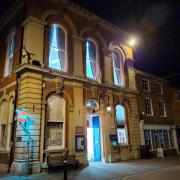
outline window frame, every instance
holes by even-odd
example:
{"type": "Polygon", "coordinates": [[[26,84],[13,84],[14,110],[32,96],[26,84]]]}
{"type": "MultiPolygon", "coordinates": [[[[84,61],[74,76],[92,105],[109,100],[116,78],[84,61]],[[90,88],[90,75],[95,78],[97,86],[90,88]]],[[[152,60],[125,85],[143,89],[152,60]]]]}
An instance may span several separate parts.
{"type": "Polygon", "coordinates": [[[150,83],[148,79],[144,79],[143,77],[142,82],[142,87],[143,91],[150,92],[150,83]],[[147,87],[149,88],[145,89],[147,88],[143,88],[145,87],[145,83],[143,82],[147,82],[147,87]]]}
{"type": "Polygon", "coordinates": [[[153,116],[153,110],[152,99],[149,97],[145,97],[144,99],[144,105],[145,115],[148,116],[153,116]],[[147,105],[146,107],[146,102],[145,101],[148,100],[149,100],[150,104],[150,109],[151,113],[149,114],[148,115],[146,110],[148,109],[146,109],[147,105]]]}
{"type": "Polygon", "coordinates": [[[167,114],[166,114],[166,106],[165,106],[165,103],[164,100],[158,100],[159,115],[160,115],[160,117],[167,117],[167,114]],[[161,107],[163,107],[163,115],[161,114],[161,111],[162,110],[161,107]],[[161,104],[160,103],[161,103],[161,104]],[[162,105],[162,106],[161,105],[162,105]],[[160,107],[161,106],[161,107],[160,107]]]}
{"type": "Polygon", "coordinates": [[[120,145],[128,145],[129,144],[129,140],[128,127],[127,120],[126,109],[123,105],[119,104],[118,103],[115,107],[115,113],[116,125],[117,131],[116,129],[118,141],[119,146],[120,145]],[[119,125],[118,124],[117,116],[116,112],[117,106],[121,106],[123,108],[124,112],[124,123],[119,125]],[[124,129],[125,133],[125,141],[127,142],[123,143],[120,143],[119,140],[119,131],[120,129],[124,129]],[[124,128],[118,127],[119,126],[124,126],[124,128]]]}
{"type": "Polygon", "coordinates": [[[65,148],[66,139],[65,135],[66,129],[66,100],[62,97],[58,95],[54,94],[50,95],[47,99],[47,103],[48,109],[46,116],[46,131],[48,134],[45,138],[45,144],[46,144],[45,148],[48,150],[52,150],[61,149],[65,148]],[[58,120],[54,121],[50,119],[50,110],[49,110],[50,108],[48,100],[50,101],[49,99],[53,97],[53,96],[56,97],[60,98],[59,99],[64,101],[64,106],[62,112],[63,110],[64,115],[63,120],[58,120]],[[57,126],[56,127],[56,128],[61,126],[62,123],[62,145],[49,145],[48,142],[50,138],[49,135],[50,137],[49,132],[50,134],[50,128],[57,126]]]}
{"type": "MultiPolygon", "coordinates": [[[[48,62],[47,61],[48,68],[49,68],[53,70],[54,71],[62,72],[64,73],[68,72],[68,62],[69,64],[68,59],[68,32],[64,25],[61,23],[57,22],[53,22],[49,24],[50,29],[48,40],[49,40],[48,49],[48,58],[47,56],[48,62]],[[60,48],[56,51],[63,51],[65,55],[64,56],[64,69],[61,69],[61,67],[58,69],[59,68],[54,68],[50,66],[50,50],[51,48],[55,48],[56,47],[52,47],[50,43],[51,43],[51,29],[53,25],[56,25],[58,30],[58,28],[59,28],[63,30],[65,37],[65,42],[64,40],[65,45],[65,49],[63,50],[60,49],[60,48]]],[[[60,65],[61,66],[61,62],[60,65]]]]}
{"type": "MultiPolygon", "coordinates": [[[[100,70],[99,63],[100,65],[100,61],[99,57],[100,59],[99,52],[99,46],[97,42],[92,38],[89,37],[85,39],[84,47],[85,51],[84,50],[85,56],[85,77],[90,80],[100,82],[101,80],[102,79],[98,79],[99,74],[101,73],[100,70]],[[96,64],[96,77],[92,78],[87,76],[87,65],[86,50],[86,43],[87,41],[91,41],[95,46],[96,50],[96,62],[95,60],[96,64]]],[[[90,62],[93,60],[89,60],[90,62]]],[[[93,69],[92,72],[93,74],[93,69]]]]}
{"type": "Polygon", "coordinates": [[[112,68],[113,74],[112,72],[113,76],[113,84],[118,87],[125,87],[125,83],[124,68],[124,64],[122,51],[121,53],[120,50],[116,48],[115,47],[112,51],[112,68]],[[115,81],[115,65],[113,55],[113,53],[117,54],[119,58],[118,57],[120,66],[118,70],[119,70],[120,74],[120,79],[121,83],[120,84],[116,84],[115,81]]]}
{"type": "Polygon", "coordinates": [[[156,83],[156,91],[158,94],[163,94],[163,88],[162,88],[162,83],[158,82],[156,83]],[[159,88],[160,87],[160,89],[159,88]],[[158,87],[159,86],[159,87],[158,87]],[[159,91],[160,90],[160,91],[159,91]]]}
{"type": "Polygon", "coordinates": [[[4,74],[4,78],[5,78],[12,75],[13,71],[14,56],[15,48],[15,33],[16,35],[15,31],[13,31],[9,34],[6,50],[6,54],[5,63],[4,74]],[[13,50],[12,54],[8,54],[11,52],[11,47],[13,44],[13,48],[12,52],[13,50]]]}

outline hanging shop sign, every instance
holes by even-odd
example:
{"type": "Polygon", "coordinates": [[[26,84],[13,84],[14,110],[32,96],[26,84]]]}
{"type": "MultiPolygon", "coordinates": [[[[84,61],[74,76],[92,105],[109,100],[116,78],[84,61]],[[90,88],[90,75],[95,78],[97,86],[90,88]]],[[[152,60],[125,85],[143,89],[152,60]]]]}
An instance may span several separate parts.
{"type": "Polygon", "coordinates": [[[18,114],[17,118],[18,122],[22,123],[26,122],[27,118],[27,113],[24,111],[19,111],[18,114]]]}

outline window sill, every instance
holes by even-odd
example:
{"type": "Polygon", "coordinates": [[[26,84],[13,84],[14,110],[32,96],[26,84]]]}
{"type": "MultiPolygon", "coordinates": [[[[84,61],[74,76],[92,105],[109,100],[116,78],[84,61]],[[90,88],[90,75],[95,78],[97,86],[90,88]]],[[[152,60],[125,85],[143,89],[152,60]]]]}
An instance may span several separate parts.
{"type": "Polygon", "coordinates": [[[131,147],[131,144],[119,144],[119,147],[122,148],[127,148],[131,147]]]}

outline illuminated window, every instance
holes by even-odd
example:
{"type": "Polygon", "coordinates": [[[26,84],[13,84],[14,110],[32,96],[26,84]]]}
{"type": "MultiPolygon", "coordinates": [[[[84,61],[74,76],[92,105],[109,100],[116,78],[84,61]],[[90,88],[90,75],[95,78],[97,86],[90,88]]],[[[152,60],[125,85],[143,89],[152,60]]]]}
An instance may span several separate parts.
{"type": "Polygon", "coordinates": [[[151,98],[148,98],[148,97],[144,99],[145,110],[145,114],[148,115],[153,115],[152,102],[151,98]]]}
{"type": "Polygon", "coordinates": [[[90,40],[86,40],[85,44],[86,56],[86,77],[92,79],[96,80],[97,78],[97,48],[96,44],[92,41],[90,40]]]}
{"type": "Polygon", "coordinates": [[[53,149],[64,148],[65,134],[65,100],[59,96],[57,95],[53,95],[48,98],[48,113],[47,130],[47,134],[46,145],[47,149],[53,149]]]}
{"type": "Polygon", "coordinates": [[[145,129],[144,131],[145,145],[147,145],[148,146],[150,150],[156,150],[157,148],[170,149],[174,148],[174,144],[173,131],[172,129],[168,130],[155,129],[153,130],[145,129]]]}
{"type": "Polygon", "coordinates": [[[64,30],[61,26],[56,24],[52,24],[51,26],[50,33],[50,39],[49,56],[49,67],[63,71],[66,71],[66,58],[67,54],[66,49],[66,34],[64,30]]]}
{"type": "Polygon", "coordinates": [[[6,62],[5,72],[4,77],[6,77],[12,74],[13,59],[14,53],[14,41],[15,33],[12,33],[9,40],[7,49],[6,62]]]}
{"type": "Polygon", "coordinates": [[[114,80],[114,84],[119,86],[123,86],[124,85],[123,76],[123,72],[122,68],[123,70],[122,62],[122,58],[119,54],[118,52],[114,51],[113,52],[112,56],[113,60],[113,68],[114,80]]]}
{"type": "Polygon", "coordinates": [[[159,102],[158,100],[159,110],[159,115],[162,117],[166,117],[166,113],[164,101],[160,100],[159,102]]]}
{"type": "Polygon", "coordinates": [[[117,129],[118,139],[118,143],[122,144],[126,144],[128,143],[127,132],[126,121],[125,110],[123,106],[119,105],[117,105],[116,108],[116,113],[117,129]]]}
{"type": "Polygon", "coordinates": [[[150,89],[149,80],[143,79],[142,82],[142,89],[146,91],[150,91],[150,89]]]}

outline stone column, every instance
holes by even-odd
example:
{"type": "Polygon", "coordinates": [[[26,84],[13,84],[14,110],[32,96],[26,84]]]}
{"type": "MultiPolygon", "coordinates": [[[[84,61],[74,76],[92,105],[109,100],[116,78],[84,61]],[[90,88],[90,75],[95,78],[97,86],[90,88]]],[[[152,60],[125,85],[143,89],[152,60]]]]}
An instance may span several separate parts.
{"type": "Polygon", "coordinates": [[[85,64],[83,57],[83,40],[80,38],[74,35],[73,36],[73,42],[74,58],[74,76],[82,78],[84,77],[83,68],[84,70],[83,64],[85,64]]]}
{"type": "Polygon", "coordinates": [[[112,65],[112,51],[108,50],[104,50],[104,68],[105,74],[104,72],[105,76],[105,83],[108,84],[113,84],[113,75],[112,68],[113,70],[112,65]]]}
{"type": "MultiPolygon", "coordinates": [[[[31,55],[32,60],[38,60],[43,67],[43,60],[44,42],[44,27],[45,23],[35,18],[31,17],[30,17],[23,22],[24,30],[23,45],[27,50],[29,52],[34,54],[35,55],[31,55]]],[[[22,59],[22,64],[27,63],[28,61],[27,56],[23,56],[22,59]]],[[[25,51],[23,51],[23,55],[27,54],[25,52],[25,51]]]]}
{"type": "Polygon", "coordinates": [[[27,133],[27,131],[30,135],[29,154],[30,164],[29,168],[30,167],[29,171],[33,173],[38,172],[40,172],[40,126],[42,118],[41,119],[42,103],[42,85],[43,87],[42,79],[42,75],[29,72],[25,72],[27,73],[22,74],[20,78],[19,85],[18,89],[19,89],[18,93],[17,102],[18,102],[17,109],[25,109],[23,110],[27,112],[27,118],[26,123],[23,124],[26,129],[26,130],[22,128],[18,121],[17,124],[15,142],[14,161],[11,167],[11,172],[12,174],[21,175],[27,174],[27,144],[29,139],[27,133]]]}
{"type": "Polygon", "coordinates": [[[135,73],[134,70],[134,60],[132,59],[126,59],[126,63],[128,71],[128,76],[129,84],[129,88],[133,90],[136,90],[135,73]]]}
{"type": "Polygon", "coordinates": [[[144,132],[144,121],[142,120],[140,120],[140,126],[141,140],[141,145],[145,145],[144,132]]]}

